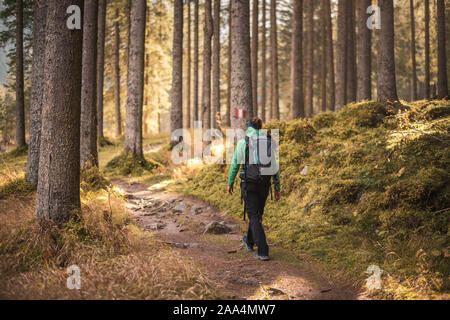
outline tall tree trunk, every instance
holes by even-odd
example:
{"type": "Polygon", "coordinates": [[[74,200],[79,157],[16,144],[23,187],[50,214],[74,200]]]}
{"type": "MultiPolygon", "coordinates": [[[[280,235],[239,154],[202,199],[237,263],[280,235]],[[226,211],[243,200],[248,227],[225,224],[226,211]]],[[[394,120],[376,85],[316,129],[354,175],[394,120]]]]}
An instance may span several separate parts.
{"type": "Polygon", "coordinates": [[[187,3],[187,76],[186,97],[187,95],[186,102],[186,113],[185,117],[187,120],[187,127],[192,129],[193,125],[191,115],[191,107],[192,109],[191,100],[191,0],[188,0],[187,3]]]}
{"type": "Polygon", "coordinates": [[[24,74],[23,41],[23,0],[16,0],[16,6],[15,10],[16,18],[16,57],[15,55],[16,63],[16,147],[21,147],[26,145],[25,136],[25,122],[24,99],[24,74]]]}
{"type": "Polygon", "coordinates": [[[211,128],[211,55],[212,51],[211,47],[211,43],[213,32],[213,26],[211,6],[211,0],[205,0],[204,6],[205,16],[204,40],[203,43],[204,48],[203,53],[203,79],[202,84],[203,88],[202,93],[202,118],[203,126],[206,130],[211,128]]]}
{"type": "Polygon", "coordinates": [[[261,63],[261,102],[259,106],[258,114],[264,123],[266,121],[266,117],[267,107],[266,109],[267,101],[266,97],[267,87],[267,76],[266,71],[267,73],[266,58],[267,53],[266,38],[266,0],[262,0],[262,20],[261,43],[261,48],[262,52],[261,63]]]}
{"type": "Polygon", "coordinates": [[[68,220],[76,209],[80,209],[80,122],[82,55],[82,30],[70,30],[66,28],[67,8],[71,5],[77,5],[83,10],[83,0],[47,0],[47,13],[45,63],[45,68],[43,88],[42,118],[39,172],[37,195],[36,215],[39,220],[48,220],[60,224],[68,220]]]}
{"type": "Polygon", "coordinates": [[[271,119],[280,119],[279,100],[279,93],[278,58],[278,51],[277,28],[276,5],[276,0],[271,0],[270,16],[271,26],[270,32],[271,60],[271,74],[272,82],[271,105],[272,115],[271,119]]]}
{"type": "Polygon", "coordinates": [[[394,47],[394,25],[393,4],[393,0],[378,0],[379,3],[381,14],[382,27],[379,34],[378,66],[377,77],[377,81],[378,101],[381,102],[396,103],[398,100],[396,85],[395,64],[394,47]]]}
{"type": "Polygon", "coordinates": [[[347,4],[346,0],[339,0],[338,4],[337,41],[336,73],[336,102],[335,111],[340,111],[347,101],[347,33],[348,25],[346,20],[347,12],[347,4]]]}
{"type": "Polygon", "coordinates": [[[252,0],[253,7],[252,8],[252,36],[251,40],[252,44],[251,49],[251,54],[252,76],[252,88],[253,110],[252,112],[254,117],[258,116],[258,98],[257,100],[258,94],[258,39],[259,31],[258,33],[259,11],[259,0],[252,0]]]}
{"type": "Polygon", "coordinates": [[[307,5],[307,10],[308,10],[306,15],[307,21],[306,33],[307,37],[306,59],[305,90],[305,116],[309,118],[313,116],[313,88],[314,70],[313,65],[314,43],[314,0],[308,0],[307,5]]]}
{"type": "Polygon", "coordinates": [[[114,25],[114,33],[115,37],[114,44],[114,90],[115,112],[115,118],[116,136],[118,137],[122,135],[122,127],[121,122],[122,124],[121,115],[121,102],[120,91],[121,87],[120,80],[120,24],[119,10],[117,7],[114,25]]]}
{"type": "Polygon", "coordinates": [[[104,138],[103,125],[103,98],[104,76],[105,47],[105,35],[106,13],[106,0],[99,0],[98,15],[98,27],[97,50],[97,124],[98,122],[97,130],[98,138],[104,138]]]}
{"type": "Polygon", "coordinates": [[[198,121],[199,107],[198,108],[199,100],[199,0],[194,0],[195,7],[194,8],[194,88],[193,103],[192,116],[193,122],[198,121]]]}
{"type": "Polygon", "coordinates": [[[424,8],[425,30],[425,81],[424,85],[425,89],[425,99],[430,99],[431,95],[430,86],[430,13],[429,0],[425,0],[424,4],[424,8]]]}
{"type": "Polygon", "coordinates": [[[228,39],[227,63],[228,90],[227,93],[227,107],[225,115],[225,125],[230,127],[231,123],[231,66],[232,38],[231,32],[232,25],[231,27],[232,13],[232,4],[231,0],[229,0],[229,6],[228,11],[229,15],[228,20],[228,26],[229,30],[228,39]]]}
{"type": "Polygon", "coordinates": [[[328,81],[328,85],[327,85],[329,96],[327,107],[327,111],[333,111],[335,107],[335,73],[333,41],[333,32],[331,10],[331,0],[326,0],[325,8],[326,12],[326,23],[327,27],[326,29],[328,41],[327,39],[327,59],[328,81]]]}
{"type": "Polygon", "coordinates": [[[303,43],[303,0],[293,0],[293,23],[291,57],[291,119],[297,119],[305,116],[303,100],[303,43]]]}
{"type": "Polygon", "coordinates": [[[446,33],[445,0],[437,0],[437,27],[438,49],[438,98],[441,99],[449,98],[448,85],[447,71],[446,42],[446,33]]]}
{"type": "Polygon", "coordinates": [[[143,157],[142,142],[142,119],[143,97],[143,91],[144,81],[143,77],[144,71],[145,45],[146,8],[146,0],[133,0],[131,7],[131,21],[130,44],[129,60],[128,81],[128,90],[126,111],[125,124],[125,139],[124,152],[139,157],[143,157]]]}
{"type": "Polygon", "coordinates": [[[253,106],[252,101],[252,85],[251,68],[250,53],[249,14],[249,0],[231,0],[232,4],[232,54],[231,58],[232,62],[231,67],[231,100],[233,112],[233,116],[231,120],[231,126],[235,129],[246,129],[248,120],[253,106]],[[236,117],[236,110],[242,110],[246,113],[246,117],[236,117]]]}
{"type": "Polygon", "coordinates": [[[347,0],[347,31],[347,99],[346,103],[355,102],[357,93],[357,83],[356,78],[357,74],[356,67],[356,56],[355,33],[355,0],[347,0]]]}
{"type": "Polygon", "coordinates": [[[416,51],[415,30],[414,5],[414,0],[410,0],[410,21],[411,27],[410,25],[411,31],[411,53],[412,73],[412,77],[411,86],[412,84],[411,93],[411,100],[415,102],[418,98],[417,85],[417,76],[416,55],[416,51]]]}
{"type": "Polygon", "coordinates": [[[33,44],[32,71],[31,80],[32,84],[31,89],[30,118],[30,128],[28,154],[26,174],[26,181],[36,187],[38,183],[39,157],[39,152],[41,137],[41,124],[42,110],[43,88],[45,56],[45,44],[46,22],[46,0],[34,0],[33,35],[33,44]]]}
{"type": "Polygon", "coordinates": [[[82,80],[81,103],[81,122],[80,157],[82,169],[88,169],[94,166],[98,166],[97,137],[97,108],[96,104],[97,100],[97,73],[96,69],[97,63],[97,49],[98,7],[98,0],[85,0],[84,6],[83,29],[83,44],[82,67],[82,80]]]}
{"type": "Polygon", "coordinates": [[[358,29],[357,46],[358,61],[357,66],[357,101],[371,100],[371,50],[371,30],[367,26],[367,21],[368,17],[367,12],[367,8],[371,5],[372,1],[370,0],[357,0],[357,27],[358,29]]]}
{"type": "Polygon", "coordinates": [[[321,56],[321,98],[320,111],[325,112],[327,108],[327,43],[328,39],[327,32],[327,18],[326,13],[327,15],[326,4],[327,6],[326,0],[321,0],[321,39],[322,43],[321,45],[322,49],[321,56]]]}
{"type": "MultiPolygon", "coordinates": [[[[131,0],[127,0],[127,25],[128,23],[127,28],[127,84],[128,82],[128,77],[129,73],[128,72],[130,60],[130,54],[131,30],[131,4],[132,6],[131,0]]],[[[127,90],[127,96],[128,94],[128,88],[127,90]]]]}
{"type": "Polygon", "coordinates": [[[217,122],[218,116],[220,119],[220,0],[214,0],[214,18],[213,22],[214,26],[213,37],[213,54],[212,89],[212,99],[211,122],[213,128],[218,128],[217,122]]]}
{"type": "MultiPolygon", "coordinates": [[[[173,39],[172,81],[171,99],[170,120],[170,131],[172,132],[183,127],[182,109],[183,101],[182,89],[183,71],[183,0],[174,0],[174,20],[173,39]]],[[[170,141],[174,144],[178,143],[178,141],[170,141]]]]}

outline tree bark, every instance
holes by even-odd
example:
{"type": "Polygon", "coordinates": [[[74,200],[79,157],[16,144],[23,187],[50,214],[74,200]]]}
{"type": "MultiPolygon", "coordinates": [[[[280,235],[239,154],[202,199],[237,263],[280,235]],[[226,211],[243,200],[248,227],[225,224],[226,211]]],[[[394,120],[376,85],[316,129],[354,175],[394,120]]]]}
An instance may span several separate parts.
{"type": "Polygon", "coordinates": [[[94,166],[98,166],[97,137],[97,108],[96,104],[97,100],[97,73],[96,69],[97,63],[97,44],[98,12],[98,0],[85,0],[84,8],[83,27],[83,44],[82,67],[82,80],[81,103],[80,160],[82,169],[88,169],[94,166]]]}
{"type": "Polygon", "coordinates": [[[327,32],[327,15],[326,17],[327,12],[326,7],[327,3],[326,0],[321,0],[321,39],[322,43],[321,45],[322,49],[321,56],[321,98],[320,111],[325,112],[327,108],[327,43],[328,39],[327,32]]]}
{"type": "Polygon", "coordinates": [[[217,119],[220,118],[220,4],[221,0],[214,0],[214,18],[213,22],[214,26],[213,37],[213,54],[212,89],[212,99],[211,122],[213,128],[218,128],[217,119]]]}
{"type": "MultiPolygon", "coordinates": [[[[170,131],[172,132],[183,127],[182,118],[183,92],[182,88],[183,72],[183,0],[174,0],[174,20],[173,39],[172,81],[171,101],[170,118],[170,131]]],[[[170,141],[175,144],[179,141],[170,141]]]]}
{"type": "Polygon", "coordinates": [[[425,32],[425,81],[424,85],[425,89],[425,99],[430,99],[431,95],[430,86],[430,13],[429,0],[425,0],[424,5],[425,32]]]}
{"type": "Polygon", "coordinates": [[[303,0],[293,0],[293,23],[291,57],[291,119],[297,119],[305,116],[303,100],[303,47],[303,0]]]}
{"type": "Polygon", "coordinates": [[[305,116],[309,118],[313,117],[313,89],[314,71],[313,67],[314,43],[313,45],[314,37],[314,0],[308,0],[307,5],[307,12],[306,16],[307,20],[307,29],[306,34],[307,38],[306,59],[306,71],[305,78],[306,76],[305,87],[305,116]]]}
{"type": "Polygon", "coordinates": [[[116,9],[116,13],[114,25],[114,36],[115,34],[114,43],[114,90],[115,112],[115,120],[116,136],[118,137],[122,135],[122,129],[121,122],[122,124],[121,115],[121,102],[120,91],[121,87],[120,80],[120,32],[119,9],[116,9]]]}
{"type": "Polygon", "coordinates": [[[199,100],[199,0],[194,0],[195,7],[194,8],[194,93],[193,97],[192,122],[198,121],[199,107],[198,108],[199,100]]]}
{"type": "Polygon", "coordinates": [[[410,17],[411,41],[410,46],[411,44],[411,55],[412,71],[412,75],[411,86],[412,84],[411,93],[411,100],[415,102],[418,98],[417,85],[417,74],[416,55],[416,51],[415,30],[414,5],[414,0],[410,0],[410,17]]]}
{"type": "Polygon", "coordinates": [[[232,41],[232,37],[231,33],[232,33],[231,29],[232,29],[231,23],[232,17],[232,4],[231,0],[229,1],[228,14],[229,12],[228,22],[228,26],[229,30],[228,39],[227,63],[228,90],[227,91],[227,108],[225,114],[225,125],[230,127],[231,123],[231,61],[232,41]]]}
{"type": "Polygon", "coordinates": [[[251,49],[251,54],[252,76],[252,88],[253,108],[252,112],[254,117],[258,116],[258,98],[257,100],[258,94],[258,39],[259,31],[258,33],[259,11],[259,0],[252,0],[252,6],[253,4],[252,11],[252,36],[251,40],[252,44],[251,49]]]}
{"type": "Polygon", "coordinates": [[[330,0],[326,0],[325,8],[326,12],[326,23],[327,27],[326,31],[328,40],[327,43],[327,58],[328,80],[328,86],[327,84],[329,96],[327,108],[328,111],[333,111],[335,107],[335,70],[334,60],[333,37],[333,32],[331,10],[331,4],[330,0]]]}
{"type": "Polygon", "coordinates": [[[211,55],[212,51],[211,47],[211,43],[213,32],[213,25],[211,7],[211,0],[205,0],[204,6],[205,16],[204,34],[203,47],[204,45],[203,54],[203,76],[202,87],[203,85],[202,94],[202,118],[203,126],[206,130],[211,128],[211,55]]]}
{"type": "Polygon", "coordinates": [[[262,0],[262,15],[261,48],[262,53],[261,62],[261,102],[259,106],[258,114],[264,123],[266,121],[266,117],[267,107],[266,109],[267,101],[266,95],[267,89],[267,76],[266,71],[267,73],[266,57],[267,53],[266,38],[266,0],[262,0]]]}
{"type": "Polygon", "coordinates": [[[252,88],[251,65],[250,59],[249,8],[249,0],[231,0],[232,4],[232,34],[231,77],[231,100],[233,115],[231,122],[232,129],[246,129],[248,120],[250,119],[250,112],[253,108],[252,99],[252,88]],[[247,116],[239,118],[235,116],[235,110],[243,110],[247,116]]]}
{"type": "Polygon", "coordinates": [[[335,111],[341,110],[346,103],[347,99],[347,33],[348,25],[346,21],[347,11],[347,5],[346,0],[339,0],[338,5],[338,17],[337,26],[338,30],[337,35],[337,41],[336,74],[336,102],[335,111]]]}
{"type": "Polygon", "coordinates": [[[82,30],[70,30],[66,27],[67,9],[70,5],[77,5],[83,10],[83,0],[47,0],[46,48],[45,53],[45,69],[43,86],[42,121],[38,185],[37,194],[36,216],[40,221],[47,220],[60,224],[68,220],[72,215],[74,211],[80,208],[80,123],[82,54],[82,30]]]}
{"type": "Polygon", "coordinates": [[[438,52],[438,82],[437,86],[438,96],[439,99],[449,99],[448,84],[447,72],[446,41],[446,33],[445,0],[437,0],[437,24],[438,52]]]}
{"type": "Polygon", "coordinates": [[[16,0],[15,16],[16,20],[16,57],[15,55],[16,63],[16,140],[16,147],[22,147],[26,145],[25,136],[25,122],[24,99],[24,68],[23,45],[23,0],[16,0]]]}
{"type": "Polygon", "coordinates": [[[355,33],[355,0],[347,0],[347,13],[346,17],[348,26],[347,27],[347,83],[347,96],[346,103],[355,102],[357,93],[357,83],[356,78],[357,74],[356,67],[356,56],[355,33]]]}
{"type": "Polygon", "coordinates": [[[39,159],[39,152],[41,137],[41,123],[42,111],[43,87],[45,55],[46,9],[46,1],[42,0],[34,0],[33,35],[33,55],[32,59],[31,92],[30,115],[30,128],[28,154],[26,174],[26,181],[36,187],[38,183],[39,159]]]}
{"type": "Polygon", "coordinates": [[[357,46],[358,61],[357,66],[357,101],[372,100],[371,89],[371,30],[367,26],[367,21],[368,17],[367,12],[367,8],[372,4],[371,0],[357,0],[357,27],[358,29],[357,46]]]}
{"type": "Polygon", "coordinates": [[[270,32],[271,60],[271,74],[272,82],[271,105],[271,109],[272,111],[271,116],[271,120],[273,119],[280,120],[279,99],[279,93],[278,58],[278,50],[277,29],[276,6],[276,0],[271,0],[270,16],[271,26],[270,32]]]}
{"type": "Polygon", "coordinates": [[[124,149],[125,153],[138,157],[143,157],[142,142],[142,120],[143,98],[143,91],[144,81],[143,77],[144,71],[145,45],[146,8],[146,0],[133,0],[131,6],[131,20],[130,43],[128,81],[128,90],[125,123],[125,142],[124,149]]]}
{"type": "Polygon", "coordinates": [[[104,138],[103,125],[103,98],[104,76],[105,49],[105,35],[106,13],[106,0],[99,0],[98,15],[98,27],[97,50],[97,124],[98,122],[97,130],[98,138],[104,138]]]}
{"type": "Polygon", "coordinates": [[[187,76],[186,97],[187,95],[186,104],[186,114],[185,116],[187,120],[187,127],[192,129],[193,125],[191,115],[191,107],[192,109],[191,100],[191,0],[188,0],[187,3],[187,76]]]}
{"type": "Polygon", "coordinates": [[[396,85],[395,64],[394,47],[394,25],[393,4],[393,0],[379,0],[379,4],[381,13],[381,21],[382,27],[379,34],[378,70],[377,71],[377,81],[378,101],[381,102],[396,103],[398,100],[396,85]]]}

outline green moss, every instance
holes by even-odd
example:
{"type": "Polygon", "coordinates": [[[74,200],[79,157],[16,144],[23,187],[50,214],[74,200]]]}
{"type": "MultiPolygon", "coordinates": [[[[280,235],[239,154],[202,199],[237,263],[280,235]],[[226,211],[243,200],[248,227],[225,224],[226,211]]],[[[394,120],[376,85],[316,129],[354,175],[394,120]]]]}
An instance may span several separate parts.
{"type": "Polygon", "coordinates": [[[382,123],[385,117],[393,113],[394,112],[390,108],[383,104],[375,102],[366,102],[364,103],[350,104],[344,107],[342,111],[338,115],[339,120],[343,122],[357,127],[368,128],[376,127],[382,123]]]}
{"type": "Polygon", "coordinates": [[[24,177],[21,177],[8,182],[7,183],[0,186],[0,199],[4,199],[9,197],[12,196],[24,196],[29,194],[34,191],[35,191],[36,188],[32,185],[26,182],[24,177]]]}
{"type": "Polygon", "coordinates": [[[126,154],[122,154],[114,158],[108,162],[104,169],[105,173],[112,175],[135,176],[141,176],[145,172],[152,172],[156,168],[161,166],[161,164],[154,160],[143,157],[137,157],[130,155],[126,154]]]}
{"type": "Polygon", "coordinates": [[[110,182],[101,174],[100,170],[96,167],[89,168],[91,169],[81,171],[80,180],[80,186],[83,191],[88,192],[93,191],[97,191],[102,189],[106,189],[110,184],[110,182]]]}
{"type": "Polygon", "coordinates": [[[329,128],[333,126],[336,121],[337,118],[336,113],[332,112],[323,112],[325,113],[320,113],[314,117],[313,122],[313,126],[318,130],[325,128],[329,128]]]}
{"type": "MultiPolygon", "coordinates": [[[[417,251],[421,249],[429,253],[436,251],[442,252],[446,245],[437,241],[448,234],[449,215],[441,210],[450,207],[450,159],[450,118],[447,112],[448,105],[441,101],[419,103],[404,107],[403,111],[395,114],[391,107],[374,102],[347,105],[340,113],[325,113],[317,115],[312,121],[302,120],[269,123],[266,128],[280,130],[280,157],[282,200],[278,202],[268,201],[264,215],[264,224],[270,241],[283,243],[284,247],[316,257],[334,268],[345,271],[359,279],[370,264],[376,264],[393,275],[401,279],[419,278],[417,251]]],[[[238,186],[233,197],[227,197],[225,193],[227,166],[212,165],[206,167],[193,179],[181,187],[184,193],[206,201],[240,219],[242,211],[238,186]]],[[[431,258],[426,267],[435,280],[442,278],[446,258],[441,255],[431,258]]]]}

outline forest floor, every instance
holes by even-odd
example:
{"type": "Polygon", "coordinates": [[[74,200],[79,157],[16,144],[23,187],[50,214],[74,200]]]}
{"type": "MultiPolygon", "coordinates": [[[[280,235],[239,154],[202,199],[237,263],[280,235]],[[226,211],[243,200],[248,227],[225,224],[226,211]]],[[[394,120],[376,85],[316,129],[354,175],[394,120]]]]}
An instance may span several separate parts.
{"type": "Polygon", "coordinates": [[[347,284],[333,281],[334,279],[317,270],[307,256],[297,256],[293,253],[274,244],[270,245],[272,261],[266,262],[258,261],[253,258],[253,253],[249,253],[240,245],[243,234],[240,229],[244,226],[218,210],[203,202],[190,198],[183,197],[176,193],[161,190],[157,185],[149,186],[142,183],[130,183],[121,179],[111,179],[112,183],[124,191],[128,209],[133,218],[141,228],[153,233],[166,244],[170,245],[182,254],[203,267],[210,278],[220,285],[220,291],[225,292],[230,299],[261,299],[265,298],[278,299],[357,299],[357,293],[355,288],[347,284]],[[227,231],[223,234],[210,234],[205,231],[211,223],[219,223],[226,226],[227,231]]]}

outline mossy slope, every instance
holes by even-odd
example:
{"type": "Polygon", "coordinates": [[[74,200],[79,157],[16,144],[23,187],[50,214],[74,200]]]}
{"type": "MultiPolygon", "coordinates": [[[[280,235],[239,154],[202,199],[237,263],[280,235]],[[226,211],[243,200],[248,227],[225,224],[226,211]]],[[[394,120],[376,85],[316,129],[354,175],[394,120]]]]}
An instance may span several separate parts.
{"type": "MultiPolygon", "coordinates": [[[[361,280],[368,278],[364,272],[371,263],[378,265],[395,279],[406,282],[411,290],[383,292],[389,297],[400,298],[417,297],[418,292],[423,296],[448,293],[449,258],[448,249],[450,195],[450,104],[444,100],[408,105],[399,113],[381,104],[371,102],[348,105],[339,113],[321,113],[311,120],[301,120],[269,123],[266,127],[280,129],[280,162],[283,199],[277,203],[269,201],[265,211],[264,222],[271,241],[280,241],[287,247],[313,256],[338,269],[343,270],[361,280]]],[[[205,168],[184,187],[184,192],[211,203],[238,218],[242,215],[239,191],[231,198],[225,198],[227,166],[212,165],[205,168]]]]}

